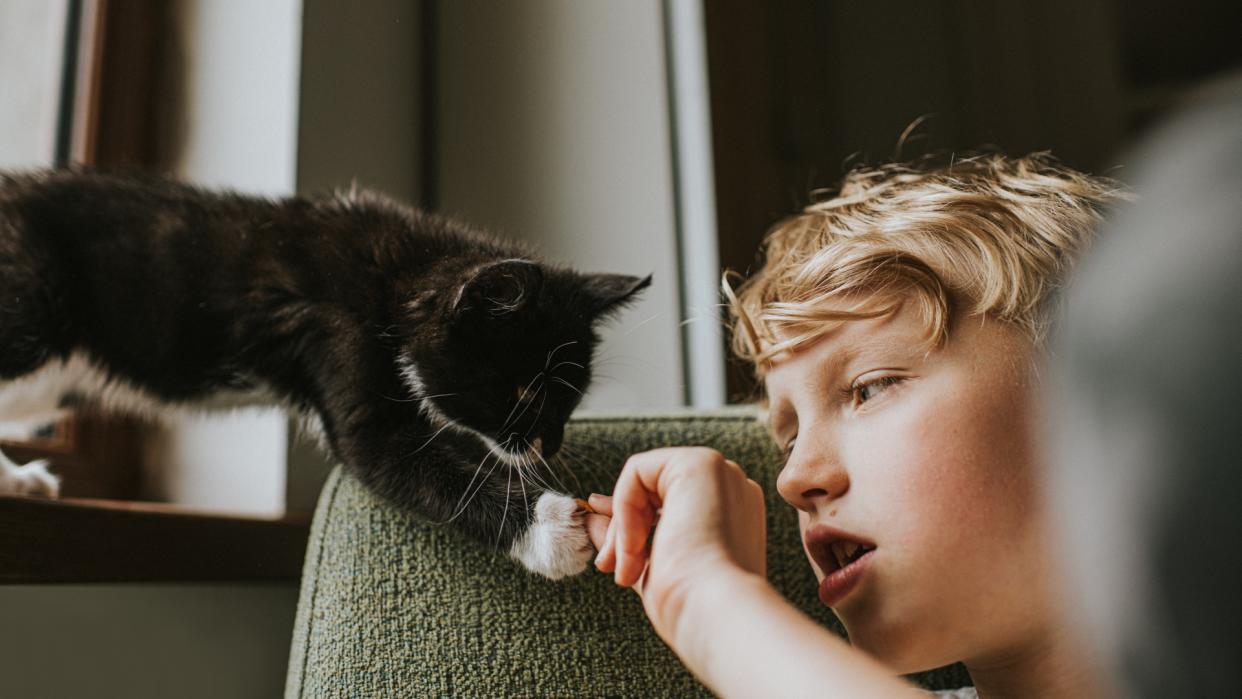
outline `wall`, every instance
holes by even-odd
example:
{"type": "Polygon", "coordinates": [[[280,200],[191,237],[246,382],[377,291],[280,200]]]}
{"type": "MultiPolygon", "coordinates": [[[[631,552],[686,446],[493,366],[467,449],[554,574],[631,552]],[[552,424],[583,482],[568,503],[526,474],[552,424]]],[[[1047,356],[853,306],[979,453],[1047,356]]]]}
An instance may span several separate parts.
{"type": "Polygon", "coordinates": [[[63,0],[6,0],[0,7],[0,168],[26,168],[50,165],[53,160],[67,2],[63,0]]]}
{"type": "Polygon", "coordinates": [[[0,635],[0,696],[25,699],[88,697],[96,699],[221,699],[268,699],[281,695],[297,593],[295,586],[193,585],[68,585],[64,586],[0,586],[0,615],[5,629],[0,635]]]}
{"type": "Polygon", "coordinates": [[[544,0],[516,3],[457,0],[440,4],[436,179],[440,209],[492,230],[532,241],[547,258],[590,270],[654,275],[653,287],[606,330],[596,365],[596,380],[584,404],[590,408],[662,408],[682,405],[686,396],[682,368],[673,172],[661,3],[657,1],[544,0]]]}

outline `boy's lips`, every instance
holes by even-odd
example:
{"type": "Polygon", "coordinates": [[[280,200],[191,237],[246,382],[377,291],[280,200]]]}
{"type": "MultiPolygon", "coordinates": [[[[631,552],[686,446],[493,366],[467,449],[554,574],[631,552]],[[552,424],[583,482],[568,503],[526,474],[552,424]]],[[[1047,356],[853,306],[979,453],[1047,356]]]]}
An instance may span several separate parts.
{"type": "Polygon", "coordinates": [[[824,575],[818,590],[821,602],[827,606],[833,606],[841,602],[855,587],[865,574],[874,556],[875,544],[855,535],[822,524],[811,526],[806,530],[804,542],[808,553],[824,575]]]}

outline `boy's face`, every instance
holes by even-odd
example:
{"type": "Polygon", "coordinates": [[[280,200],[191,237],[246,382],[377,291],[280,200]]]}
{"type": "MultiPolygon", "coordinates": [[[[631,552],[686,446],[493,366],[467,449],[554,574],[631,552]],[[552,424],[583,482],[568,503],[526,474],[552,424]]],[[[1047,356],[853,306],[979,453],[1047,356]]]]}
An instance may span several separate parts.
{"type": "Polygon", "coordinates": [[[804,350],[779,358],[766,378],[773,433],[779,445],[793,444],[777,485],[783,497],[800,511],[804,544],[820,582],[820,598],[842,618],[853,644],[883,660],[896,672],[910,672],[963,660],[969,663],[1002,662],[1015,640],[1037,638],[1049,618],[1047,553],[1031,439],[1033,348],[1019,329],[978,316],[957,320],[946,345],[928,353],[923,342],[924,324],[908,305],[891,318],[848,322],[804,350]],[[837,553],[848,556],[840,566],[837,553]]]}

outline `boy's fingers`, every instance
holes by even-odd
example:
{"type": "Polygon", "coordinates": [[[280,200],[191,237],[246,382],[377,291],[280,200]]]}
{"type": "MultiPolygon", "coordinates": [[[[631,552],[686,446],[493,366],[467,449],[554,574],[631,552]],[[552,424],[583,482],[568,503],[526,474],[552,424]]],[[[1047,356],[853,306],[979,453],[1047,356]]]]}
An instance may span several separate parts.
{"type": "Polygon", "coordinates": [[[607,534],[608,525],[611,518],[601,514],[587,514],[585,518],[585,522],[588,535],[593,546],[598,550],[602,548],[607,534]]]}
{"type": "Polygon", "coordinates": [[[615,520],[610,520],[605,534],[604,541],[595,560],[597,569],[606,573],[612,572],[615,566],[615,556],[613,544],[613,540],[615,528],[615,520]]]}
{"type": "Polygon", "coordinates": [[[655,451],[633,456],[628,460],[619,477],[612,498],[615,557],[615,578],[618,585],[626,587],[633,586],[640,578],[646,566],[649,551],[648,538],[655,521],[657,511],[660,505],[659,480],[666,462],[667,452],[655,451]]]}
{"type": "Polygon", "coordinates": [[[599,514],[610,516],[612,515],[612,499],[608,496],[596,493],[592,493],[587,499],[587,502],[594,511],[599,514]]]}

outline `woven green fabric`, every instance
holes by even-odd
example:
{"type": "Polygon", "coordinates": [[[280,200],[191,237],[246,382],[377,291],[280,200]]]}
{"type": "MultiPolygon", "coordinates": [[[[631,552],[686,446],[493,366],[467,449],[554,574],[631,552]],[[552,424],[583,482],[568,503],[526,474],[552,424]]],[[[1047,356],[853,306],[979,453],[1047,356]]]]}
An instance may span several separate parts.
{"type": "MultiPolygon", "coordinates": [[[[611,584],[611,577],[591,572],[555,584],[530,574],[499,553],[459,536],[450,526],[431,525],[381,503],[345,472],[337,468],[324,488],[312,528],[296,621],[286,691],[286,697],[603,697],[675,697],[710,696],[651,630],[636,596],[611,584]]],[[[562,455],[576,463],[575,474],[557,473],[573,493],[610,492],[613,477],[628,454],[664,445],[710,444],[743,465],[768,493],[769,579],[787,598],[823,624],[839,629],[830,612],[816,601],[815,581],[801,550],[795,513],[774,491],[780,457],[752,412],[726,412],[657,417],[580,418],[570,422],[562,455]]],[[[917,678],[929,687],[956,687],[968,682],[961,668],[953,668],[917,678]]]]}

